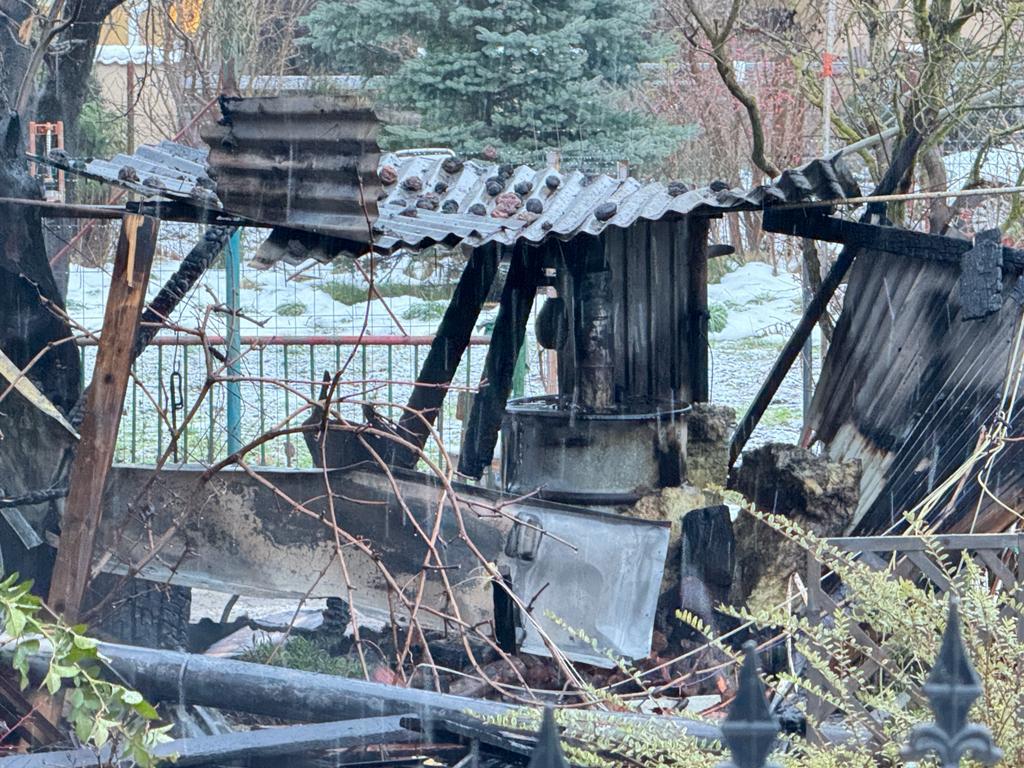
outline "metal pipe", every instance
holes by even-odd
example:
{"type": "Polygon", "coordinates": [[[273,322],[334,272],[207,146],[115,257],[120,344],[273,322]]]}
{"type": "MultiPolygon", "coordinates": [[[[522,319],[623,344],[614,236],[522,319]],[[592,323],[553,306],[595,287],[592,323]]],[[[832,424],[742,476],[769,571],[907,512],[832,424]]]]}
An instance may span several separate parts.
{"type": "Polygon", "coordinates": [[[225,256],[226,268],[225,272],[226,278],[227,303],[229,308],[227,346],[227,370],[230,380],[226,382],[227,400],[227,438],[228,454],[234,454],[242,448],[241,431],[242,407],[240,377],[242,373],[240,363],[241,352],[240,283],[241,258],[240,229],[236,229],[231,235],[225,256]]]}

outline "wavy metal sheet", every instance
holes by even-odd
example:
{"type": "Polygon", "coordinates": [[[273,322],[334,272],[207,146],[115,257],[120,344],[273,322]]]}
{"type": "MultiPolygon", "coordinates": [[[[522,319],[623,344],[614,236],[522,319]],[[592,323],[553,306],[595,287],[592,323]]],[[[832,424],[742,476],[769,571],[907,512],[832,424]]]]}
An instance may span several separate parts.
{"type": "Polygon", "coordinates": [[[124,188],[147,197],[161,197],[184,201],[202,208],[220,209],[221,205],[214,191],[215,186],[207,171],[206,151],[166,140],[154,145],[140,146],[133,155],[119,154],[108,160],[73,158],[61,149],[53,149],[45,156],[28,156],[33,160],[53,166],[75,174],[124,188]]]}
{"type": "Polygon", "coordinates": [[[553,235],[567,241],[581,234],[598,235],[608,227],[628,228],[637,221],[758,209],[769,203],[837,199],[859,195],[859,189],[839,156],[814,160],[799,168],[783,172],[776,184],[745,190],[716,185],[694,189],[680,183],[643,182],[634,178],[615,179],[610,176],[461,159],[437,150],[380,155],[376,141],[378,122],[372,111],[351,100],[309,96],[223,99],[223,124],[203,131],[211,149],[208,159],[203,151],[167,141],[107,160],[81,161],[58,155],[40,160],[148,195],[183,200],[198,207],[220,209],[259,224],[279,227],[261,249],[258,260],[263,266],[282,260],[297,263],[309,258],[325,261],[369,241],[371,220],[374,247],[379,251],[463,243],[473,248],[491,241],[509,245],[522,238],[535,244],[553,235]]]}
{"type": "Polygon", "coordinates": [[[436,243],[462,242],[473,247],[493,241],[509,245],[522,238],[535,244],[552,235],[567,240],[581,234],[597,235],[610,226],[625,228],[642,219],[651,220],[690,214],[714,214],[759,208],[769,203],[836,199],[859,195],[859,189],[840,157],[813,161],[797,169],[784,172],[776,184],[746,190],[711,187],[689,189],[680,183],[642,182],[634,178],[617,179],[575,171],[564,173],[553,167],[539,169],[438,157],[399,157],[391,153],[381,159],[380,176],[386,182],[376,228],[376,244],[386,251],[400,246],[421,247],[436,243]]]}
{"type": "Polygon", "coordinates": [[[376,203],[380,188],[377,175],[379,152],[377,141],[379,122],[373,111],[350,99],[321,96],[221,98],[222,120],[202,130],[202,137],[210,147],[208,161],[218,196],[225,211],[261,224],[282,226],[355,242],[369,242],[371,222],[377,217],[376,203]]]}
{"type": "Polygon", "coordinates": [[[862,464],[860,499],[849,533],[864,535],[899,533],[906,527],[903,514],[934,492],[941,494],[926,518],[937,532],[998,532],[1016,522],[1024,497],[1024,443],[1016,442],[1024,431],[1024,412],[1003,406],[1003,393],[1020,386],[1012,377],[1018,361],[1012,356],[1022,314],[1019,273],[1015,270],[1004,271],[1001,311],[980,319],[965,320],[960,300],[960,265],[923,259],[895,258],[882,252],[862,251],[850,272],[847,292],[812,403],[810,424],[834,460],[859,459],[862,464]],[[982,436],[1002,420],[1009,434],[999,451],[976,455],[982,436]],[[944,485],[965,463],[971,466],[963,480],[944,485]]]}

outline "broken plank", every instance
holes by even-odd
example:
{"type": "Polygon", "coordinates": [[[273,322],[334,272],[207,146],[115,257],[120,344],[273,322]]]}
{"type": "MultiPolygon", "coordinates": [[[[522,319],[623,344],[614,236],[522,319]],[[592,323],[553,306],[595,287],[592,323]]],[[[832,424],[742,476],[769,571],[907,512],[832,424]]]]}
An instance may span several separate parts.
{"type": "Polygon", "coordinates": [[[514,370],[523,345],[527,323],[541,277],[542,261],[540,249],[521,246],[515,250],[502,295],[499,310],[492,333],[479,390],[474,400],[459,458],[459,473],[478,479],[492,460],[506,406],[512,386],[514,370]]]}
{"type": "Polygon", "coordinates": [[[130,214],[123,218],[105,311],[103,327],[81,432],[82,436],[71,471],[68,495],[49,598],[50,607],[70,625],[77,621],[84,593],[90,574],[94,542],[100,520],[102,492],[113,459],[116,441],[146,289],[156,247],[158,224],[156,219],[130,214]]]}
{"type": "MultiPolygon", "coordinates": [[[[0,376],[7,380],[12,388],[17,391],[23,396],[35,407],[43,413],[53,419],[63,427],[77,440],[79,436],[73,427],[64,417],[60,411],[30,379],[26,371],[20,370],[9,357],[0,349],[0,376]]],[[[6,389],[0,396],[0,403],[7,394],[6,389]]]]}
{"type": "MultiPolygon", "coordinates": [[[[398,425],[398,434],[421,450],[426,443],[466,349],[471,341],[472,334],[497,272],[498,264],[498,251],[495,243],[474,250],[460,278],[417,379],[415,387],[398,425]]],[[[420,458],[414,451],[396,451],[396,461],[400,466],[413,467],[420,458]]]]}

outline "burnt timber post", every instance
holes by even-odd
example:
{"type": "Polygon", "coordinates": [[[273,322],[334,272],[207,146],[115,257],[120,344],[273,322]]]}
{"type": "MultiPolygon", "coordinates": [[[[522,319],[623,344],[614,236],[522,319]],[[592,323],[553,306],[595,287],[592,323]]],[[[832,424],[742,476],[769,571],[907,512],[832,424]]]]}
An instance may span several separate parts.
{"type": "Polygon", "coordinates": [[[478,479],[492,460],[506,406],[511,390],[515,366],[523,344],[528,319],[540,281],[542,261],[540,249],[519,245],[514,250],[485,362],[481,385],[472,407],[459,457],[459,473],[478,479]]]}
{"type": "MultiPolygon", "coordinates": [[[[470,342],[472,334],[497,272],[499,256],[497,244],[491,243],[473,251],[455,289],[416,381],[416,385],[398,425],[398,433],[421,450],[426,443],[459,365],[470,342]]],[[[413,451],[396,451],[396,464],[408,467],[415,466],[418,457],[413,451]]]]}
{"type": "Polygon", "coordinates": [[[112,462],[143,304],[157,242],[158,219],[128,213],[123,218],[92,383],[89,390],[79,447],[71,470],[68,495],[49,598],[50,607],[68,623],[77,621],[85,589],[90,576],[95,537],[101,514],[101,499],[107,475],[112,462]]]}

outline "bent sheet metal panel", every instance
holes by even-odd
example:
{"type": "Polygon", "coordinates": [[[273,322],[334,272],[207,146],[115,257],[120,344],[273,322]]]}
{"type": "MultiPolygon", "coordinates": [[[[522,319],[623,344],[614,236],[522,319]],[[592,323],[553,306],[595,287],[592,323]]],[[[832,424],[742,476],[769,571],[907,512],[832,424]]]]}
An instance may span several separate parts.
{"type": "MultiPolygon", "coordinates": [[[[456,607],[448,606],[440,569],[427,569],[423,603],[473,624],[493,619],[493,603],[487,570],[460,537],[459,516],[470,539],[488,561],[510,572],[513,587],[545,632],[573,659],[608,666],[610,662],[588,644],[572,637],[553,617],[597,640],[599,648],[632,659],[649,653],[654,614],[667,552],[668,525],[529,499],[520,501],[472,486],[453,484],[459,502],[457,511],[437,479],[419,472],[394,471],[395,485],[375,469],[358,467],[328,472],[337,521],[344,530],[369,544],[412,600],[429,549],[419,531],[431,532],[436,510],[443,506],[438,547],[457,597],[456,607]],[[548,535],[533,538],[531,528],[520,525],[511,544],[508,537],[520,516],[536,522],[548,535]]],[[[260,470],[259,475],[309,511],[308,515],[243,471],[226,469],[204,483],[201,468],[166,469],[155,475],[151,467],[114,466],[108,483],[97,553],[110,553],[102,562],[104,569],[123,573],[130,563],[140,564],[151,552],[152,542],[169,539],[140,571],[145,579],[263,597],[349,596],[337,561],[334,532],[317,517],[329,514],[323,470],[260,470]]],[[[388,618],[388,584],[370,558],[349,544],[343,549],[358,608],[378,618],[388,618]]],[[[536,628],[527,622],[522,647],[532,653],[546,653],[536,628]]],[[[426,625],[442,626],[440,619],[424,611],[418,615],[426,625]]]]}
{"type": "MultiPolygon", "coordinates": [[[[995,420],[1022,309],[1013,295],[1018,275],[1004,274],[1002,310],[986,318],[963,321],[960,306],[960,266],[866,251],[854,263],[843,307],[812,403],[811,425],[833,459],[861,459],[863,470],[860,501],[850,531],[866,535],[900,531],[903,512],[918,503],[970,458],[976,447],[982,430],[995,420]]],[[[999,531],[1014,518],[996,500],[983,492],[977,480],[980,461],[967,481],[946,492],[930,516],[941,531],[999,531]]],[[[1004,503],[1017,508],[1024,499],[1024,443],[1007,442],[996,458],[989,477],[989,487],[1004,503]]],[[[1009,424],[1009,436],[1021,435],[1024,423],[1019,407],[1009,424]]]]}

